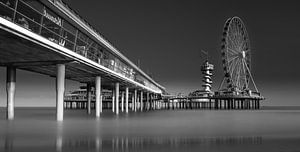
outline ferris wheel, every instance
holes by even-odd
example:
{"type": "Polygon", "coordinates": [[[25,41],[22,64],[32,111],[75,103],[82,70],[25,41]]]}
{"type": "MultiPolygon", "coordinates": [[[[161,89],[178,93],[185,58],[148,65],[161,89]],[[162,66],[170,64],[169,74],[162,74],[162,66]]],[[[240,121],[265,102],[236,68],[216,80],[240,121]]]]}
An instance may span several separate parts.
{"type": "Polygon", "coordinates": [[[221,51],[223,67],[225,76],[221,84],[220,89],[225,80],[227,83],[227,87],[230,91],[243,92],[249,89],[249,84],[251,80],[255,88],[258,93],[258,91],[250,71],[251,67],[251,54],[250,41],[244,24],[239,17],[232,17],[227,20],[224,26],[222,37],[221,51]]]}

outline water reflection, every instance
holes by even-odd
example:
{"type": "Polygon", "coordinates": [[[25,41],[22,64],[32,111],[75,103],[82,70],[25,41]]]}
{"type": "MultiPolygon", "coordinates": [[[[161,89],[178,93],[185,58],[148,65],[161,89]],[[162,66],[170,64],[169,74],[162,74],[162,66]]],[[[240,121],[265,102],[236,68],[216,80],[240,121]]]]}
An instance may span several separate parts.
{"type": "Polygon", "coordinates": [[[57,127],[56,142],[56,151],[58,152],[62,152],[63,142],[63,124],[62,122],[58,122],[57,127]]]}
{"type": "MultiPolygon", "coordinates": [[[[64,139],[62,144],[61,144],[57,144],[57,151],[59,152],[63,150],[66,151],[78,151],[82,150],[95,151],[103,151],[107,150],[116,151],[126,151],[149,150],[162,150],[160,151],[176,149],[178,150],[187,148],[191,150],[196,150],[200,148],[207,147],[221,146],[226,145],[224,146],[229,146],[240,145],[238,146],[247,145],[258,145],[262,144],[262,137],[257,137],[231,137],[209,138],[182,138],[178,137],[174,138],[161,137],[155,137],[151,138],[147,137],[126,137],[104,138],[99,137],[93,138],[74,138],[64,139]]],[[[60,143],[61,138],[57,138],[58,142],[60,143]]]]}
{"type": "MultiPolygon", "coordinates": [[[[7,130],[9,131],[5,132],[4,140],[4,144],[3,149],[7,152],[11,152],[13,151],[14,143],[14,136],[11,135],[11,131],[7,130]]],[[[7,123],[6,123],[5,127],[7,128],[13,126],[11,122],[7,123]]]]}
{"type": "Polygon", "coordinates": [[[34,152],[47,151],[51,152],[55,151],[59,152],[72,151],[141,151],[170,151],[174,152],[179,151],[223,151],[221,152],[243,151],[300,151],[299,142],[299,121],[295,121],[299,116],[299,112],[294,113],[288,112],[278,114],[273,112],[243,112],[235,111],[231,112],[215,111],[177,111],[176,113],[171,111],[160,111],[145,113],[131,113],[128,115],[121,115],[118,117],[108,113],[98,120],[91,116],[86,116],[86,111],[66,111],[66,120],[62,123],[57,123],[51,115],[55,113],[55,109],[53,110],[18,111],[17,119],[13,121],[0,120],[0,152],[19,152],[27,151],[34,152]]]}
{"type": "Polygon", "coordinates": [[[97,136],[93,137],[64,137],[62,133],[62,127],[59,127],[57,136],[54,142],[48,141],[45,143],[40,143],[42,145],[38,145],[39,143],[38,139],[29,141],[34,145],[26,145],[26,139],[20,139],[14,138],[14,136],[10,134],[6,134],[3,148],[5,152],[9,152],[18,151],[29,146],[31,151],[39,151],[39,147],[47,146],[44,151],[50,150],[49,151],[56,149],[56,152],[71,151],[140,151],[145,150],[149,151],[182,150],[187,149],[191,150],[195,150],[210,147],[220,147],[224,146],[228,147],[238,145],[238,146],[253,145],[259,145],[263,143],[262,137],[230,137],[208,138],[190,138],[174,137],[170,138],[166,137],[123,137],[105,138],[97,136]]]}
{"type": "Polygon", "coordinates": [[[12,152],[13,150],[13,145],[14,147],[13,143],[14,139],[13,141],[13,137],[8,135],[9,136],[5,136],[4,146],[4,150],[7,152],[12,152]]]}
{"type": "MultiPolygon", "coordinates": [[[[106,137],[100,135],[100,130],[96,128],[94,136],[82,134],[73,134],[75,135],[65,134],[68,128],[64,128],[64,125],[61,123],[57,123],[56,130],[56,135],[47,137],[42,136],[26,135],[19,136],[18,133],[13,132],[8,129],[2,137],[5,138],[1,138],[3,147],[1,146],[0,151],[4,150],[5,152],[22,151],[27,148],[31,151],[40,151],[41,149],[44,151],[54,151],[58,152],[69,151],[141,151],[145,150],[150,151],[165,151],[167,150],[184,151],[187,149],[191,151],[206,148],[213,148],[226,146],[227,147],[235,146],[254,145],[259,145],[263,143],[263,140],[261,136],[246,136],[238,137],[234,136],[230,137],[168,137],[170,136],[162,137],[153,137],[149,136],[143,137],[121,136],[116,136],[114,137],[110,136],[106,137]]],[[[100,122],[95,124],[95,128],[100,127],[100,122]]],[[[8,122],[7,127],[12,127],[8,122]]]]}

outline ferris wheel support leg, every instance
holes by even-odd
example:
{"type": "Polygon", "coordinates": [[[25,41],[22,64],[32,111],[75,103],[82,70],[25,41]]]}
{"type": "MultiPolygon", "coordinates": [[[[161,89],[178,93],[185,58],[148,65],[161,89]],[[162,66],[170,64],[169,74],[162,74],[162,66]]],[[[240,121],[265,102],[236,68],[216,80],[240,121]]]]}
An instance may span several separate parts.
{"type": "Polygon", "coordinates": [[[246,68],[250,75],[250,77],[255,88],[256,92],[258,92],[258,90],[255,83],[251,73],[244,59],[242,60],[245,65],[246,68]]]}
{"type": "Polygon", "coordinates": [[[226,78],[224,77],[218,89],[218,90],[222,90],[220,89],[222,88],[226,78]]]}

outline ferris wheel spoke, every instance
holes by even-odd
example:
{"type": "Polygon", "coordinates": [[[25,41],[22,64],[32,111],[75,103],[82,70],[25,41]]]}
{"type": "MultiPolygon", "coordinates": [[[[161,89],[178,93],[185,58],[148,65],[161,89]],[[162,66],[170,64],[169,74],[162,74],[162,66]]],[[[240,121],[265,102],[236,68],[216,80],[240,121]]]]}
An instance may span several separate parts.
{"type": "Polygon", "coordinates": [[[232,63],[232,67],[230,72],[230,76],[232,76],[235,69],[237,65],[238,61],[236,59],[235,65],[234,63],[234,67],[232,63]]]}
{"type": "Polygon", "coordinates": [[[234,67],[233,66],[235,63],[236,65],[237,59],[238,58],[235,58],[230,61],[232,62],[228,62],[229,64],[229,69],[234,67]]]}
{"type": "Polygon", "coordinates": [[[236,60],[233,60],[229,65],[228,70],[228,74],[229,72],[230,76],[232,76],[232,72],[231,72],[234,67],[233,65],[236,63],[236,60]]]}
{"type": "Polygon", "coordinates": [[[228,37],[228,41],[229,45],[230,46],[235,49],[236,49],[236,46],[231,38],[232,37],[228,37]]]}
{"type": "Polygon", "coordinates": [[[239,50],[243,50],[241,49],[245,43],[245,41],[243,41],[243,39],[241,35],[239,35],[239,47],[238,45],[239,50]]]}
{"type": "Polygon", "coordinates": [[[243,64],[241,59],[240,58],[238,66],[238,70],[235,72],[237,73],[236,80],[236,85],[239,90],[240,91],[244,90],[244,85],[243,81],[244,83],[243,76],[244,78],[243,71],[243,66],[242,68],[243,64]]]}
{"type": "Polygon", "coordinates": [[[237,30],[240,37],[244,37],[243,36],[241,29],[238,27],[237,29],[239,30],[237,30]]]}
{"type": "Polygon", "coordinates": [[[236,34],[235,35],[233,39],[233,41],[235,45],[236,50],[238,50],[239,46],[239,40],[236,34]]]}
{"type": "Polygon", "coordinates": [[[232,45],[233,45],[236,50],[237,48],[237,44],[236,43],[232,38],[233,36],[232,31],[228,32],[232,34],[229,34],[228,40],[229,39],[230,40],[232,45]]]}
{"type": "Polygon", "coordinates": [[[242,41],[241,45],[239,47],[240,50],[244,51],[244,50],[246,46],[246,42],[244,41],[242,41]]]}
{"type": "Polygon", "coordinates": [[[239,37],[239,49],[243,48],[242,47],[245,43],[244,38],[243,40],[243,36],[240,32],[240,30],[238,35],[239,37]]]}
{"type": "Polygon", "coordinates": [[[239,45],[240,41],[240,35],[238,26],[235,24],[234,27],[234,34],[236,39],[239,45]]]}
{"type": "Polygon", "coordinates": [[[239,29],[238,25],[235,25],[236,32],[238,44],[238,49],[241,50],[241,47],[244,43],[243,39],[243,35],[240,28],[239,29]]]}
{"type": "Polygon", "coordinates": [[[230,62],[235,60],[235,59],[239,57],[237,56],[235,56],[235,57],[228,59],[228,63],[230,63],[230,62]]]}
{"type": "Polygon", "coordinates": [[[237,51],[232,49],[228,47],[227,49],[228,51],[229,52],[235,55],[238,55],[240,53],[238,52],[237,51]]]}

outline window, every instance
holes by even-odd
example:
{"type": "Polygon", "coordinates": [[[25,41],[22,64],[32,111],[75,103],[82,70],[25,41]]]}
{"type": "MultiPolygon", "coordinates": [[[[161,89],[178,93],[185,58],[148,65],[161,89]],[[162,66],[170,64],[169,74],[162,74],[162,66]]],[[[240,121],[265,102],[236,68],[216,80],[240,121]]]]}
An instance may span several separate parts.
{"type": "Polygon", "coordinates": [[[63,30],[62,38],[60,39],[60,43],[59,43],[60,45],[65,47],[71,50],[75,49],[74,48],[75,35],[74,37],[74,35],[65,30],[63,30]]]}
{"type": "Polygon", "coordinates": [[[39,1],[35,0],[22,0],[22,1],[31,7],[36,11],[40,13],[41,14],[45,13],[42,11],[44,11],[44,7],[39,1]]]}
{"type": "Polygon", "coordinates": [[[60,39],[60,36],[56,33],[53,32],[53,31],[43,27],[41,33],[41,35],[48,39],[49,40],[58,44],[60,39]]]}
{"type": "Polygon", "coordinates": [[[97,43],[95,46],[96,55],[95,53],[97,60],[96,58],[96,62],[102,65],[103,65],[102,61],[103,63],[103,50],[97,43]]]}
{"type": "Polygon", "coordinates": [[[88,58],[96,62],[98,62],[98,58],[97,53],[96,45],[95,41],[91,40],[92,39],[87,38],[87,44],[88,58]]]}
{"type": "Polygon", "coordinates": [[[28,5],[21,1],[19,1],[18,4],[17,11],[21,14],[25,16],[29,19],[30,19],[35,22],[39,24],[40,24],[42,15],[38,12],[32,8],[28,5]]]}
{"type": "Polygon", "coordinates": [[[49,40],[54,42],[60,44],[62,43],[60,39],[60,37],[62,21],[58,16],[48,9],[46,8],[44,9],[43,20],[43,24],[42,22],[43,27],[41,33],[41,35],[49,39],[49,40]]]}
{"type": "Polygon", "coordinates": [[[86,43],[87,39],[87,36],[81,32],[78,32],[78,38],[82,40],[82,41],[86,43]]]}
{"type": "Polygon", "coordinates": [[[70,24],[69,22],[65,21],[63,23],[63,28],[70,33],[73,33],[75,36],[76,31],[77,31],[75,27],[70,24]]]}
{"type": "Polygon", "coordinates": [[[36,33],[39,33],[40,31],[40,24],[42,16],[42,15],[35,10],[33,9],[28,5],[21,1],[18,2],[18,7],[17,9],[18,13],[16,15],[15,22],[25,28],[36,33]]]}
{"type": "Polygon", "coordinates": [[[50,30],[55,33],[59,35],[60,35],[61,28],[62,22],[62,20],[58,17],[51,11],[49,9],[45,9],[44,12],[44,16],[42,25],[49,30],[50,30]]]}
{"type": "Polygon", "coordinates": [[[0,0],[1,5],[4,5],[13,9],[15,8],[15,6],[16,0],[0,0]]]}
{"type": "Polygon", "coordinates": [[[10,8],[4,3],[3,4],[3,0],[1,0],[0,3],[0,17],[4,18],[10,21],[14,20],[13,19],[13,17],[14,11],[10,8]]]}
{"type": "Polygon", "coordinates": [[[60,41],[60,45],[61,45],[71,50],[75,49],[74,48],[75,38],[76,29],[66,21],[63,22],[63,26],[64,28],[62,30],[62,37],[60,41]]]}
{"type": "Polygon", "coordinates": [[[79,54],[84,55],[82,56],[87,56],[86,45],[86,43],[80,39],[77,39],[77,41],[75,51],[76,52],[79,54]]]}

